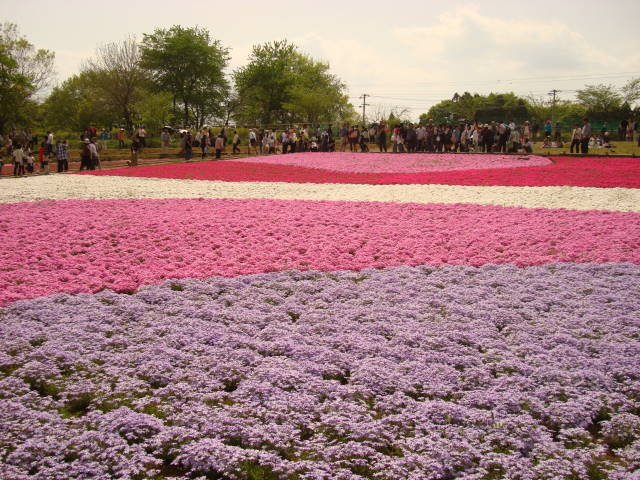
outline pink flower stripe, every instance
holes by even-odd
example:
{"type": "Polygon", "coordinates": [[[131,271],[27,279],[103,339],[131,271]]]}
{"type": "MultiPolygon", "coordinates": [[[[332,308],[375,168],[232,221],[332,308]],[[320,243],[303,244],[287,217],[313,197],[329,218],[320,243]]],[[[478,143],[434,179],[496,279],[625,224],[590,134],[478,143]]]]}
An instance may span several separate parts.
{"type": "Polygon", "coordinates": [[[429,184],[495,186],[563,186],[640,188],[640,159],[633,158],[577,157],[550,157],[554,164],[545,166],[440,172],[402,173],[361,173],[333,172],[294,166],[230,161],[159,165],[114,169],[90,172],[84,174],[141,177],[231,181],[237,182],[246,181],[309,183],[374,184],[429,184]]]}
{"type": "Polygon", "coordinates": [[[60,292],[93,292],[108,288],[118,291],[132,291],[143,285],[156,283],[168,278],[202,278],[214,275],[228,276],[293,269],[349,270],[400,265],[418,265],[511,263],[520,266],[559,262],[640,262],[640,214],[611,212],[513,208],[475,205],[409,204],[264,200],[158,200],[74,200],[0,205],[0,304],[60,292]]]}
{"type": "Polygon", "coordinates": [[[410,173],[456,171],[461,170],[478,170],[502,168],[544,166],[552,163],[549,159],[539,156],[526,156],[479,154],[406,154],[352,153],[332,152],[330,153],[303,153],[242,158],[236,161],[266,164],[287,165],[342,172],[359,173],[410,173]]]}

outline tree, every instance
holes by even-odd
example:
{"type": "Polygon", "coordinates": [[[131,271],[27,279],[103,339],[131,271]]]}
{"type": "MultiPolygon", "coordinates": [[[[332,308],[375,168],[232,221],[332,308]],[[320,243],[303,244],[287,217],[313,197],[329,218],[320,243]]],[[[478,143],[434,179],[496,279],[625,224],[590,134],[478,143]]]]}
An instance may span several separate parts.
{"type": "Polygon", "coordinates": [[[337,77],[329,73],[329,64],[315,60],[301,53],[295,45],[283,40],[254,46],[247,65],[233,72],[233,76],[242,107],[236,116],[245,122],[268,125],[275,123],[307,122],[312,123],[323,121],[332,122],[340,118],[351,115],[353,108],[348,102],[348,98],[345,93],[346,87],[337,77]]]}
{"type": "Polygon", "coordinates": [[[4,132],[10,126],[26,125],[30,122],[28,113],[34,109],[33,99],[41,89],[48,85],[54,74],[53,70],[54,54],[46,50],[38,50],[24,38],[20,36],[16,24],[4,23],[0,27],[0,132],[4,132]]]}
{"type": "Polygon", "coordinates": [[[172,105],[172,95],[167,92],[145,92],[140,101],[134,106],[141,120],[149,131],[160,131],[164,125],[171,125],[173,120],[172,105]]]}
{"type": "Polygon", "coordinates": [[[624,101],[630,105],[632,105],[640,99],[640,77],[632,79],[623,86],[621,90],[624,101]]]}
{"type": "Polygon", "coordinates": [[[455,100],[444,100],[435,105],[426,114],[420,115],[421,123],[431,118],[437,123],[446,123],[463,119],[468,120],[474,119],[482,122],[515,120],[523,121],[530,117],[529,106],[527,100],[519,97],[512,93],[491,93],[487,95],[472,94],[466,92],[462,95],[458,95],[455,100]]]}
{"type": "Polygon", "coordinates": [[[545,97],[535,97],[531,96],[527,98],[529,105],[529,109],[532,121],[539,124],[543,124],[547,120],[552,119],[552,108],[554,111],[554,119],[564,125],[572,125],[581,124],[583,119],[587,114],[586,108],[582,104],[568,100],[564,100],[556,101],[555,106],[552,107],[552,100],[545,97]]]}
{"type": "Polygon", "coordinates": [[[353,110],[345,93],[347,87],[336,76],[329,73],[329,64],[315,61],[304,55],[297,53],[293,59],[294,82],[287,92],[289,96],[288,100],[282,104],[283,109],[289,112],[293,120],[307,123],[332,122],[341,117],[352,115],[348,110],[353,110]]]}
{"type": "Polygon", "coordinates": [[[585,85],[585,88],[577,91],[576,96],[578,102],[584,106],[589,113],[596,113],[613,112],[621,108],[623,101],[622,97],[613,86],[609,85],[600,84],[598,85],[585,85]]]}
{"type": "Polygon", "coordinates": [[[287,113],[282,105],[290,99],[289,91],[295,84],[292,62],[292,58],[297,51],[295,46],[284,40],[254,46],[247,65],[233,72],[235,86],[243,106],[241,116],[245,121],[252,123],[273,124],[271,123],[288,121],[287,113]]]}
{"type": "Polygon", "coordinates": [[[104,101],[110,110],[117,114],[124,123],[128,131],[132,131],[136,115],[135,106],[142,98],[144,89],[150,82],[145,72],[140,66],[140,50],[135,37],[129,37],[118,43],[109,43],[98,48],[95,58],[88,61],[83,67],[82,72],[104,101]]]}
{"type": "Polygon", "coordinates": [[[70,77],[61,84],[56,86],[44,102],[45,120],[48,126],[56,130],[81,132],[91,123],[110,125],[117,122],[119,116],[114,113],[107,101],[101,96],[101,92],[93,84],[91,75],[84,73],[70,77]]]}
{"type": "Polygon", "coordinates": [[[193,119],[199,128],[209,117],[223,114],[223,103],[227,95],[229,86],[223,72],[229,62],[229,51],[218,41],[211,38],[209,31],[203,28],[186,28],[176,25],[168,29],[157,29],[151,34],[143,34],[141,64],[150,74],[156,90],[168,92],[172,94],[173,114],[177,115],[178,106],[182,108],[184,126],[189,126],[193,119]]]}

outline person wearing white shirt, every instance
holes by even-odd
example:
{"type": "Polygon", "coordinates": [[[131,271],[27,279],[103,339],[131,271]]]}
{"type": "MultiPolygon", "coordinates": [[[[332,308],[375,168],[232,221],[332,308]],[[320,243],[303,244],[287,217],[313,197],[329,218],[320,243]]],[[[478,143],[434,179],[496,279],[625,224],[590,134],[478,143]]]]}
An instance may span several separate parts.
{"type": "Polygon", "coordinates": [[[14,166],[14,176],[24,176],[25,174],[24,161],[25,163],[25,153],[22,144],[16,148],[13,149],[12,154],[14,166]]]}
{"type": "Polygon", "coordinates": [[[574,153],[574,146],[575,148],[575,153],[579,153],[581,141],[582,133],[582,129],[577,123],[572,131],[570,150],[570,153],[574,153]]]}
{"type": "Polygon", "coordinates": [[[292,130],[289,134],[288,138],[289,142],[290,150],[291,154],[296,152],[296,148],[297,136],[294,130],[292,130]]]}

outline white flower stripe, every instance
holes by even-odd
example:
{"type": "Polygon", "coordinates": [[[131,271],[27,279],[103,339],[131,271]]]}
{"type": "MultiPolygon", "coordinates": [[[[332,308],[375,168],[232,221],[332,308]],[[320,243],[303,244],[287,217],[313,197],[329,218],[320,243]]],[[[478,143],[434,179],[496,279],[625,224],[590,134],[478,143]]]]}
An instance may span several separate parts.
{"type": "Polygon", "coordinates": [[[640,189],[617,188],[557,187],[462,186],[438,185],[389,185],[286,183],[272,182],[231,182],[103,176],[52,175],[3,181],[0,193],[0,203],[11,203],[46,200],[140,198],[253,198],[295,200],[313,200],[418,203],[457,203],[524,207],[531,208],[561,208],[577,210],[600,210],[640,212],[640,189]]]}

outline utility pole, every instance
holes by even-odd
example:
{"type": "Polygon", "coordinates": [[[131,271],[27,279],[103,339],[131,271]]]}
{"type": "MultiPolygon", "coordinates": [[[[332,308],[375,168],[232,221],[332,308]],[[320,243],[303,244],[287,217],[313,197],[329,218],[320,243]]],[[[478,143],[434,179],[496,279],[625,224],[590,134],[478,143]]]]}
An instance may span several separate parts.
{"type": "Polygon", "coordinates": [[[366,126],[366,106],[370,106],[370,105],[366,103],[366,97],[370,96],[372,96],[368,94],[364,94],[357,98],[359,98],[363,100],[362,106],[361,104],[362,109],[363,113],[362,114],[363,122],[363,126],[367,127],[366,126]]]}
{"type": "Polygon", "coordinates": [[[561,93],[561,91],[556,89],[553,89],[552,91],[547,94],[552,97],[552,102],[551,117],[552,123],[555,123],[555,117],[554,119],[556,101],[556,97],[558,93],[561,93]]]}

